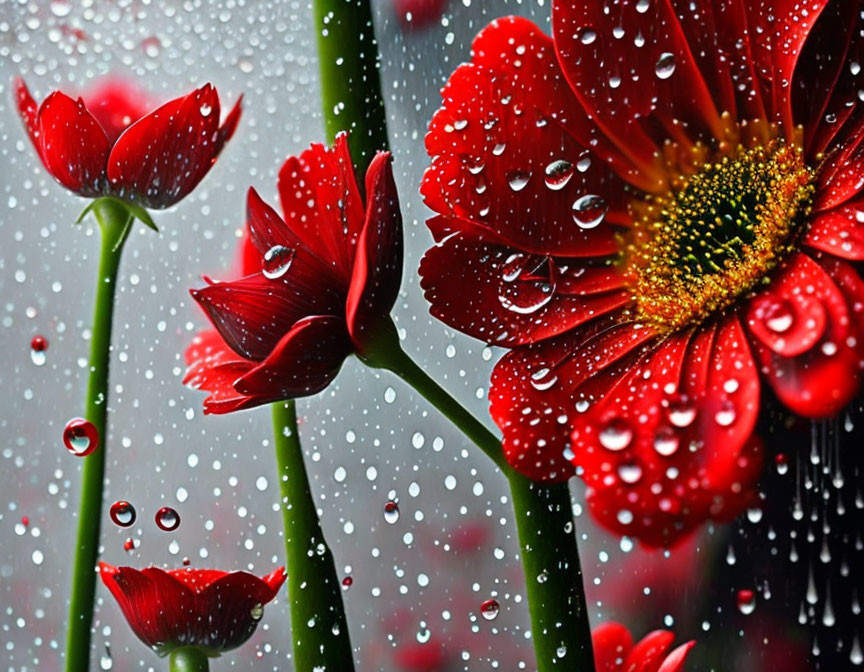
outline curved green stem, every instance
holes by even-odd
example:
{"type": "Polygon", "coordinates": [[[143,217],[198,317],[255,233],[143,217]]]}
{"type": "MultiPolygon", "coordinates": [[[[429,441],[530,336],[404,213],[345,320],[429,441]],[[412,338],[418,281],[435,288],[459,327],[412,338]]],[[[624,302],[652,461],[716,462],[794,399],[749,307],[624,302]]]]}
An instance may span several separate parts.
{"type": "Polygon", "coordinates": [[[296,670],[335,670],[346,672],[354,670],[353,656],[341,592],[333,557],[322,532],[306,471],[297,427],[295,405],[293,401],[272,404],[272,411],[283,520],[294,660],[296,670]]]}
{"type": "Polygon", "coordinates": [[[209,659],[205,654],[195,647],[185,647],[173,650],[170,655],[170,672],[209,672],[209,659]]]}
{"type": "MultiPolygon", "coordinates": [[[[381,90],[377,46],[369,0],[313,0],[317,37],[323,110],[327,137],[331,143],[339,131],[350,130],[349,145],[360,178],[377,151],[388,149],[385,108],[381,90]]],[[[363,179],[358,181],[362,189],[363,179]]]]}
{"type": "Polygon", "coordinates": [[[393,372],[421,394],[493,460],[509,481],[518,531],[538,672],[595,672],[588,615],[568,487],[566,483],[544,484],[531,481],[514,470],[504,459],[499,439],[426,373],[401,349],[394,328],[381,329],[380,339],[363,357],[364,363],[393,372]]]}
{"type": "Polygon", "coordinates": [[[98,429],[99,443],[96,449],[84,458],[78,518],[78,525],[68,622],[66,657],[66,672],[82,672],[89,668],[92,622],[96,583],[96,567],[98,556],[108,429],[107,422],[108,383],[111,345],[111,335],[116,279],[123,247],[132,223],[132,215],[119,204],[109,201],[97,201],[92,210],[98,220],[101,231],[101,248],[93,320],[85,418],[98,429]]]}

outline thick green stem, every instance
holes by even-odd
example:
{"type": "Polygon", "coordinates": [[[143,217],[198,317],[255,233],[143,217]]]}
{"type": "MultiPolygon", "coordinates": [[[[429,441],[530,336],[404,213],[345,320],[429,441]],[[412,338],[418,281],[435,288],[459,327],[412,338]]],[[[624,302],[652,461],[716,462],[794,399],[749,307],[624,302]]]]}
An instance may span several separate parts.
{"type": "Polygon", "coordinates": [[[322,532],[307,475],[297,428],[295,405],[293,401],[272,404],[272,409],[284,531],[294,660],[294,668],[299,671],[311,671],[317,669],[350,672],[354,669],[353,656],[341,592],[333,557],[322,532]]]}
{"type": "Polygon", "coordinates": [[[186,647],[173,650],[170,655],[170,672],[209,672],[209,660],[207,656],[197,648],[191,647],[186,647]]]}
{"type": "Polygon", "coordinates": [[[108,430],[107,423],[108,388],[112,322],[116,281],[123,245],[133,222],[129,212],[114,202],[98,202],[93,211],[101,228],[101,248],[93,319],[89,375],[85,418],[98,429],[99,445],[83,461],[77,536],[68,620],[66,659],[66,672],[82,672],[88,670],[91,645],[91,633],[96,583],[96,566],[98,557],[108,430]]]}
{"type": "Polygon", "coordinates": [[[588,616],[569,493],[566,483],[548,485],[533,482],[512,469],[503,457],[499,439],[421,369],[401,348],[395,335],[395,329],[385,328],[380,333],[380,338],[362,358],[367,364],[392,371],[421,394],[491,458],[509,480],[526,582],[526,586],[538,672],[551,672],[565,669],[569,672],[595,672],[588,616]]]}
{"type": "Polygon", "coordinates": [[[381,90],[377,45],[369,0],[313,0],[317,35],[323,109],[327,136],[330,143],[341,130],[351,131],[349,141],[353,160],[360,176],[377,151],[388,149],[385,108],[381,90]]]}

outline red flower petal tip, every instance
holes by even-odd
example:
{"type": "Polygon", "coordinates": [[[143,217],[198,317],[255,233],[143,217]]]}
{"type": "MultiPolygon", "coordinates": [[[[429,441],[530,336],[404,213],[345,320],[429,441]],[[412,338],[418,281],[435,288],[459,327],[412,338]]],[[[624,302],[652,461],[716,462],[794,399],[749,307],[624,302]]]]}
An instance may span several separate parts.
{"type": "Polygon", "coordinates": [[[683,672],[687,655],[696,642],[691,641],[681,645],[670,652],[669,650],[674,640],[674,634],[668,631],[658,630],[650,633],[634,644],[632,637],[626,627],[613,621],[597,627],[592,632],[592,643],[594,651],[595,665],[597,672],[629,672],[635,670],[650,670],[658,672],[683,672]]]}
{"type": "Polygon", "coordinates": [[[203,179],[236,129],[240,116],[242,95],[221,126],[219,99],[215,88],[208,84],[185,96],[171,101],[152,111],[148,97],[128,82],[115,78],[103,80],[75,100],[55,90],[38,106],[21,78],[15,78],[14,86],[18,111],[37,154],[48,171],[62,186],[84,197],[114,196],[150,208],[166,208],[180,201],[203,179]]]}
{"type": "Polygon", "coordinates": [[[263,607],[275,598],[287,577],[282,566],[263,578],[242,571],[232,572],[187,568],[168,570],[152,567],[139,570],[129,567],[115,567],[101,561],[99,565],[100,578],[115,598],[131,628],[142,642],[164,656],[177,647],[197,647],[212,657],[239,646],[251,637],[263,615],[263,607]]]}

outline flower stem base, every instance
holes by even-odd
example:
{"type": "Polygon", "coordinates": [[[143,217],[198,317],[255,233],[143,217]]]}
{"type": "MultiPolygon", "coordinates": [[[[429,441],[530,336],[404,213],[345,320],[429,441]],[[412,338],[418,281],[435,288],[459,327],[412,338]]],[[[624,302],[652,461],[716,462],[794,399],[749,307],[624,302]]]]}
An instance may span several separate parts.
{"type": "Polygon", "coordinates": [[[170,672],[209,672],[209,659],[205,654],[195,647],[185,647],[173,650],[170,655],[170,672]]]}

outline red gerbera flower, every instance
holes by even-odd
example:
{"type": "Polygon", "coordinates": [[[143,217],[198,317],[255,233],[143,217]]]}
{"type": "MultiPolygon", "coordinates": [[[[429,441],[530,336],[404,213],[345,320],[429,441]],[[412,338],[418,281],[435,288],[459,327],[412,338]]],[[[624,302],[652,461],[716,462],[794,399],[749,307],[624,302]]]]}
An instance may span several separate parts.
{"type": "Polygon", "coordinates": [[[114,196],[150,208],[166,208],[180,201],[203,179],[236,129],[241,113],[241,96],[220,127],[220,105],[217,90],[208,84],[183,97],[171,101],[151,112],[143,94],[120,80],[108,80],[76,100],[59,91],[52,92],[38,107],[23,81],[17,77],[15,84],[17,107],[29,136],[45,168],[64,187],[84,197],[114,196]]]}
{"type": "Polygon", "coordinates": [[[633,639],[627,628],[617,623],[611,622],[597,627],[592,632],[592,641],[596,672],[632,672],[636,670],[640,672],[683,672],[686,657],[696,642],[691,641],[684,644],[669,652],[669,648],[674,640],[674,634],[668,631],[658,630],[650,633],[634,645],[633,639]]]}
{"type": "Polygon", "coordinates": [[[154,566],[139,570],[128,567],[116,567],[100,562],[100,577],[117,601],[128,623],[139,639],[163,657],[177,647],[197,647],[210,657],[238,647],[250,638],[263,615],[263,607],[274,599],[286,578],[284,568],[279,568],[263,578],[241,571],[232,572],[186,568],[165,571],[154,566]]]}
{"type": "Polygon", "coordinates": [[[504,452],[512,465],[535,480],[562,480],[579,472],[588,483],[590,508],[604,525],[653,545],[669,544],[707,518],[730,518],[748,504],[760,467],[760,448],[753,431],[760,404],[760,375],[786,407],[809,418],[833,415],[858,391],[864,352],[864,283],[849,262],[864,259],[864,127],[857,78],[864,53],[862,22],[856,2],[771,0],[691,3],[682,0],[554,1],[552,6],[552,39],[529,21],[513,17],[492,22],[474,41],[471,63],[457,69],[443,91],[444,103],[431,122],[426,146],[433,159],[421,189],[429,206],[439,214],[428,222],[438,243],[422,261],[423,285],[434,315],[465,333],[511,350],[495,368],[490,395],[493,416],[504,433],[504,452]]]}
{"type": "Polygon", "coordinates": [[[252,188],[248,193],[247,222],[258,262],[246,262],[246,276],[230,282],[215,283],[191,292],[218,330],[198,336],[185,355],[190,368],[185,382],[211,392],[204,405],[206,413],[223,413],[319,392],[333,380],[346,357],[354,352],[362,355],[375,340],[380,329],[393,328],[388,316],[400,288],[403,249],[401,219],[389,152],[379,152],[366,171],[366,207],[356,184],[346,134],[339,134],[332,149],[316,144],[298,157],[289,158],[280,170],[278,187],[285,217],[284,221],[252,188]]]}

